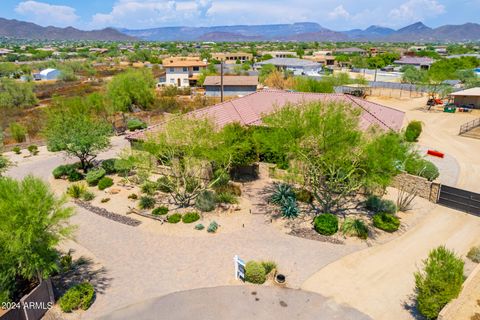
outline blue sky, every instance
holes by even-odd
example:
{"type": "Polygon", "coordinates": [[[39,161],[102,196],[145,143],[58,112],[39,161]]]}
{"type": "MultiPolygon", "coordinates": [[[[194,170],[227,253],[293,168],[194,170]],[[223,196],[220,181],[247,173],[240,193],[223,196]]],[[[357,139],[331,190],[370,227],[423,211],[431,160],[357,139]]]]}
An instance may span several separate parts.
{"type": "Polygon", "coordinates": [[[9,18],[33,22],[44,26],[51,25],[63,27],[72,26],[84,29],[96,29],[109,26],[136,29],[165,26],[199,26],[245,24],[287,23],[307,21],[316,22],[325,27],[336,30],[345,30],[355,28],[365,28],[373,24],[397,28],[420,20],[433,27],[445,24],[459,24],[467,22],[480,23],[480,0],[341,0],[207,0],[76,0],[0,0],[0,17],[9,18]]]}

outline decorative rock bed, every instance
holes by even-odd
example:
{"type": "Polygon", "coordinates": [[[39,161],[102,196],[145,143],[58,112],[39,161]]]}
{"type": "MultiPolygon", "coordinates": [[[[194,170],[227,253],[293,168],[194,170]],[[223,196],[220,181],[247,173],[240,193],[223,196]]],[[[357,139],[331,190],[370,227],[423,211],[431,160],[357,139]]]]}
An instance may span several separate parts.
{"type": "Polygon", "coordinates": [[[312,229],[306,228],[300,228],[296,229],[292,229],[288,234],[294,236],[311,240],[326,242],[330,242],[329,243],[342,245],[345,243],[341,240],[330,236],[325,236],[318,233],[312,229]]]}
{"type": "Polygon", "coordinates": [[[141,224],[141,221],[128,217],[118,214],[111,212],[103,208],[98,207],[94,206],[87,202],[79,200],[75,200],[75,203],[81,207],[91,212],[111,220],[130,226],[134,226],[135,227],[141,224]]]}

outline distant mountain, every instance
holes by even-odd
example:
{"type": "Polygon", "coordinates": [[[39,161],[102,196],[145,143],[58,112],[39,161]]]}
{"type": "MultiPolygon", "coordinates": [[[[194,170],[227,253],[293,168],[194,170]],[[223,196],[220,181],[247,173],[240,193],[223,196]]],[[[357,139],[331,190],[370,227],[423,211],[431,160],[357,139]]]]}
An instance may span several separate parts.
{"type": "Polygon", "coordinates": [[[133,37],[123,34],[112,28],[108,28],[100,30],[86,31],[79,30],[72,27],[62,28],[48,26],[50,27],[43,27],[32,23],[15,20],[11,20],[0,18],[0,36],[12,38],[47,40],[91,40],[114,41],[121,41],[136,40],[133,37]]]}
{"type": "Polygon", "coordinates": [[[415,23],[397,30],[385,27],[373,25],[363,30],[359,29],[344,31],[336,31],[325,28],[315,22],[304,22],[289,24],[257,25],[243,25],[200,27],[165,27],[137,30],[107,28],[102,30],[84,31],[70,27],[64,28],[50,27],[44,27],[31,23],[0,18],[0,37],[54,40],[83,40],[126,41],[142,40],[151,41],[213,41],[217,42],[228,41],[328,41],[336,42],[351,41],[417,42],[437,42],[480,41],[480,24],[472,23],[467,23],[460,25],[445,25],[433,29],[420,22],[415,23]]]}
{"type": "Polygon", "coordinates": [[[119,31],[131,36],[139,38],[143,40],[160,41],[196,41],[208,39],[210,41],[241,41],[250,39],[259,41],[278,40],[303,41],[321,41],[323,40],[328,41],[346,38],[341,34],[322,27],[319,24],[310,22],[301,22],[303,23],[266,25],[242,25],[228,26],[196,27],[167,27],[139,30],[118,29],[119,31]]]}
{"type": "Polygon", "coordinates": [[[139,30],[120,29],[119,31],[131,36],[144,40],[157,41],[281,41],[374,41],[397,42],[427,42],[438,41],[442,42],[455,41],[480,41],[480,24],[468,23],[461,25],[447,25],[432,29],[421,22],[417,22],[397,30],[385,27],[373,25],[364,30],[356,29],[345,31],[334,31],[325,28],[316,23],[308,22],[301,23],[266,25],[244,25],[201,27],[167,27],[139,30]]]}

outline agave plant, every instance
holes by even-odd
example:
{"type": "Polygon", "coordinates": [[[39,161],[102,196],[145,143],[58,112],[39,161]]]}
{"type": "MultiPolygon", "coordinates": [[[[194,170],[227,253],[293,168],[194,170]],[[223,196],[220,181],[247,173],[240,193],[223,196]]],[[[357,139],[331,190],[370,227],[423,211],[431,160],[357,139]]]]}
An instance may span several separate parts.
{"type": "Polygon", "coordinates": [[[298,208],[296,200],[293,198],[287,198],[286,202],[281,206],[281,211],[282,215],[286,218],[292,219],[297,217],[299,214],[299,208],[298,208]]]}
{"type": "Polygon", "coordinates": [[[274,204],[282,206],[290,201],[292,201],[288,199],[294,199],[292,200],[296,201],[296,197],[294,192],[291,186],[287,184],[283,183],[275,185],[275,190],[274,192],[270,198],[270,202],[274,204]]]}

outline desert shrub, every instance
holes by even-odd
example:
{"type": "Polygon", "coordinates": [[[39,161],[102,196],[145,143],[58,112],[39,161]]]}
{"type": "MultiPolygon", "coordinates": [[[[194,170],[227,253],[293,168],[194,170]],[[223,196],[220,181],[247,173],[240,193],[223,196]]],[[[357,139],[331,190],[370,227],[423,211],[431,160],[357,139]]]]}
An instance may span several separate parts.
{"type": "Polygon", "coordinates": [[[39,153],[38,148],[38,146],[36,145],[29,145],[27,148],[27,149],[30,153],[32,155],[37,155],[39,153]]]}
{"type": "Polygon", "coordinates": [[[139,130],[147,128],[147,124],[139,119],[135,118],[132,118],[127,121],[127,126],[128,130],[132,131],[139,130]]]}
{"type": "Polygon", "coordinates": [[[140,198],[139,205],[140,209],[150,209],[154,208],[156,202],[154,197],[148,196],[143,196],[141,197],[140,198]]]}
{"type": "Polygon", "coordinates": [[[467,254],[467,258],[468,258],[471,260],[476,263],[480,263],[480,246],[475,246],[477,247],[472,247],[467,254]]]}
{"type": "Polygon", "coordinates": [[[248,282],[256,284],[263,284],[266,280],[266,271],[263,265],[262,264],[255,261],[248,261],[245,266],[245,280],[248,282]]]}
{"type": "Polygon", "coordinates": [[[71,164],[67,165],[61,165],[57,167],[52,171],[52,175],[53,175],[55,179],[59,179],[64,177],[68,177],[68,176],[72,171],[76,171],[77,167],[77,165],[75,164],[71,164]]]}
{"type": "Polygon", "coordinates": [[[21,148],[19,146],[15,146],[12,150],[15,154],[21,154],[21,148]]]}
{"type": "Polygon", "coordinates": [[[23,126],[23,125],[19,123],[14,122],[10,124],[9,129],[10,129],[10,133],[14,140],[19,143],[27,141],[26,140],[27,129],[23,126]]]}
{"type": "Polygon", "coordinates": [[[196,212],[187,212],[189,213],[185,213],[182,217],[182,222],[185,223],[192,223],[197,221],[200,219],[200,215],[196,212]]]}
{"type": "Polygon", "coordinates": [[[157,184],[154,182],[146,180],[141,186],[141,191],[146,194],[149,195],[154,195],[157,189],[157,184]]]}
{"type": "Polygon", "coordinates": [[[219,192],[221,193],[216,193],[215,198],[216,203],[237,204],[238,203],[238,199],[237,198],[234,194],[227,192],[219,192]]]}
{"type": "Polygon", "coordinates": [[[105,170],[106,174],[112,174],[116,173],[115,164],[116,159],[112,159],[114,158],[110,159],[107,159],[102,161],[101,164],[101,168],[103,168],[105,170]]]}
{"type": "Polygon", "coordinates": [[[127,177],[131,172],[133,169],[134,165],[131,160],[130,162],[128,159],[116,159],[114,163],[114,168],[117,173],[121,176],[123,177],[127,177]]]}
{"type": "Polygon", "coordinates": [[[372,211],[375,213],[381,212],[393,214],[397,212],[397,207],[395,203],[393,201],[385,199],[381,199],[381,198],[375,195],[372,195],[367,198],[365,205],[367,209],[372,211]]]}
{"type": "Polygon", "coordinates": [[[419,121],[414,120],[409,123],[406,129],[405,133],[405,137],[406,141],[411,142],[416,142],[422,131],[422,123],[419,121]]]}
{"type": "Polygon", "coordinates": [[[98,189],[100,190],[104,190],[114,185],[112,178],[108,177],[103,177],[103,179],[102,177],[98,183],[98,189]]]}
{"type": "Polygon", "coordinates": [[[214,190],[218,193],[230,193],[236,196],[241,196],[242,194],[241,187],[237,184],[232,183],[228,183],[228,184],[218,187],[214,187],[214,190]]]}
{"type": "Polygon", "coordinates": [[[106,175],[106,173],[105,169],[101,168],[96,168],[98,169],[93,169],[89,171],[88,172],[86,176],[86,180],[89,185],[92,186],[96,186],[101,179],[106,175]]]}
{"type": "Polygon", "coordinates": [[[196,226],[195,224],[195,229],[198,230],[203,230],[205,228],[203,224],[197,224],[196,226]]]}
{"type": "Polygon", "coordinates": [[[408,158],[405,163],[405,171],[410,174],[418,176],[423,177],[431,181],[435,180],[439,175],[439,171],[435,164],[427,160],[420,158],[408,158]]]}
{"type": "Polygon", "coordinates": [[[464,263],[454,252],[447,249],[443,246],[431,250],[429,257],[423,262],[424,266],[423,270],[415,273],[415,281],[416,303],[418,311],[428,319],[435,319],[446,304],[458,296],[461,290],[464,279],[463,270],[464,272],[464,263]]]}
{"type": "Polygon", "coordinates": [[[79,181],[83,179],[84,179],[84,175],[75,169],[72,169],[68,174],[68,181],[73,182],[79,181]]]}
{"type": "Polygon", "coordinates": [[[218,170],[215,170],[213,179],[215,182],[213,185],[214,188],[220,188],[228,185],[228,184],[230,180],[230,175],[225,170],[221,169],[216,169],[218,170]]]}
{"type": "Polygon", "coordinates": [[[71,288],[67,290],[65,294],[58,300],[61,310],[64,312],[71,312],[74,310],[79,309],[86,310],[90,307],[94,300],[95,291],[93,286],[87,282],[83,282],[85,283],[78,284],[71,288]]]}
{"type": "Polygon", "coordinates": [[[275,262],[271,261],[264,261],[260,264],[264,267],[265,271],[266,276],[267,275],[275,269],[277,268],[277,264],[275,262]]]}
{"type": "Polygon", "coordinates": [[[182,219],[182,215],[178,213],[176,213],[167,217],[167,221],[170,223],[175,224],[181,221],[182,219]]]}
{"type": "Polygon", "coordinates": [[[85,191],[82,195],[82,199],[85,201],[90,201],[94,199],[95,198],[95,194],[94,193],[89,191],[85,191]]]}
{"type": "Polygon", "coordinates": [[[325,214],[318,215],[314,220],[314,227],[317,232],[323,235],[327,235],[329,236],[335,234],[338,230],[338,217],[335,215],[328,213],[323,213],[325,214]]]}
{"type": "Polygon", "coordinates": [[[307,190],[302,188],[299,188],[294,190],[295,195],[297,200],[304,203],[312,203],[314,199],[312,193],[307,190]]]}
{"type": "Polygon", "coordinates": [[[101,201],[101,203],[106,203],[110,201],[110,198],[102,198],[101,201]]]}
{"type": "Polygon", "coordinates": [[[215,209],[216,204],[215,193],[209,190],[203,190],[197,197],[195,203],[195,207],[201,211],[205,212],[209,212],[215,209]]]}
{"type": "Polygon", "coordinates": [[[65,272],[71,269],[72,265],[73,259],[70,252],[68,252],[68,253],[61,256],[59,260],[59,263],[62,271],[65,272]]]}
{"type": "Polygon", "coordinates": [[[133,193],[129,195],[128,198],[128,199],[137,200],[138,199],[138,195],[134,193],[133,193]]]}
{"type": "Polygon", "coordinates": [[[393,232],[398,230],[400,225],[400,221],[399,218],[392,214],[388,213],[378,213],[373,216],[373,223],[376,228],[389,232],[393,232]]]}
{"type": "Polygon", "coordinates": [[[207,232],[211,233],[215,233],[218,229],[219,226],[217,222],[216,224],[216,221],[212,221],[209,225],[207,229],[207,232]]]}
{"type": "Polygon", "coordinates": [[[364,221],[359,219],[347,218],[346,218],[341,227],[341,230],[344,235],[355,236],[361,239],[367,239],[368,237],[368,228],[364,221]]]}
{"type": "Polygon", "coordinates": [[[171,193],[174,189],[174,187],[171,181],[165,176],[161,176],[161,177],[157,179],[157,189],[162,192],[167,193],[171,193]]]}
{"type": "Polygon", "coordinates": [[[69,186],[67,190],[67,194],[73,198],[78,199],[87,191],[87,186],[83,183],[74,183],[69,186]]]}
{"type": "Polygon", "coordinates": [[[158,207],[153,210],[152,211],[152,215],[158,216],[161,215],[166,215],[169,211],[168,207],[164,206],[159,206],[161,207],[158,207]]]}

